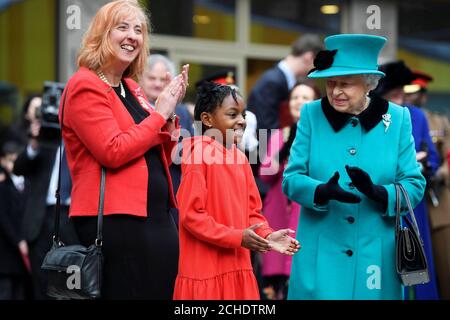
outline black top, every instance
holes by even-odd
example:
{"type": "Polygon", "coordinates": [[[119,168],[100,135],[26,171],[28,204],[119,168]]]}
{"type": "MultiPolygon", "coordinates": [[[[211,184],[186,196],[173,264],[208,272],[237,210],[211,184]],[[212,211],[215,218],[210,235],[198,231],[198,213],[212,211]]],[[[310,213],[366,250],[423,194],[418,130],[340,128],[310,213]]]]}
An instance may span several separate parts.
{"type": "MultiPolygon", "coordinates": [[[[155,146],[147,151],[144,155],[147,165],[149,171],[148,176],[147,211],[151,216],[154,213],[168,212],[169,208],[169,186],[168,181],[161,158],[159,153],[158,146],[155,146]]],[[[142,107],[133,95],[126,85],[124,81],[122,81],[126,93],[125,98],[120,95],[120,86],[113,88],[132,117],[136,124],[138,124],[150,115],[142,107]]]]}
{"type": "MultiPolygon", "coordinates": [[[[169,209],[169,185],[160,154],[160,146],[155,146],[145,152],[144,156],[148,167],[147,217],[139,217],[128,214],[115,214],[105,216],[103,231],[103,247],[104,261],[102,297],[107,300],[131,300],[168,300],[172,299],[178,268],[179,245],[178,232],[169,209]]],[[[91,245],[96,234],[97,224],[97,217],[92,216],[88,217],[73,217],[77,232],[83,245],[91,245]]],[[[137,124],[149,116],[130,91],[125,85],[126,98],[120,97],[120,87],[114,89],[126,109],[137,124]]]]}
{"type": "MultiPolygon", "coordinates": [[[[21,227],[23,220],[24,203],[25,195],[23,192],[17,190],[9,175],[5,173],[6,177],[5,181],[0,181],[0,265],[0,275],[21,274],[25,274],[25,269],[17,245],[23,238],[21,231],[21,227]]],[[[2,174],[2,169],[0,169],[0,174],[2,174]]]]}

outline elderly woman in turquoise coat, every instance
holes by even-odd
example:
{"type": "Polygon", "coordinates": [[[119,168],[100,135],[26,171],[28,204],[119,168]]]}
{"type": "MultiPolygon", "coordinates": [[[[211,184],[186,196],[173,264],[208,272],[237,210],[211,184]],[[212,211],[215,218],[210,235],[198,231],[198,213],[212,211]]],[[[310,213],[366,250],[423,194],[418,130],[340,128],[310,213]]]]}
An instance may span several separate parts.
{"type": "MultiPolygon", "coordinates": [[[[319,52],[314,61],[315,68],[309,73],[309,78],[326,78],[326,97],[304,105],[287,167],[284,173],[283,190],[288,197],[302,206],[300,219],[296,236],[303,248],[293,259],[288,295],[289,299],[402,299],[402,285],[396,272],[395,259],[395,183],[403,184],[414,207],[423,198],[425,182],[416,159],[409,110],[379,98],[369,98],[367,93],[377,86],[378,80],[385,74],[378,70],[377,58],[386,41],[385,37],[351,34],[329,36],[325,40],[326,50],[319,52]]],[[[402,203],[402,209],[406,211],[406,205],[402,203]]]]}

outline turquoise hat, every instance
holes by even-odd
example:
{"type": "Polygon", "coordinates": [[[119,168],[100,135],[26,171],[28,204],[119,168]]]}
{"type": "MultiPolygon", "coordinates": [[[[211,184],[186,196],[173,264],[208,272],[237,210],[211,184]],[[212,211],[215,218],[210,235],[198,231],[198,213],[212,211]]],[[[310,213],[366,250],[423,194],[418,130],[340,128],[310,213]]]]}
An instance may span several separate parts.
{"type": "Polygon", "coordinates": [[[384,76],[385,74],[378,70],[377,60],[380,52],[387,40],[385,37],[362,34],[341,34],[330,36],[324,39],[326,50],[320,51],[314,60],[314,69],[311,70],[308,76],[310,78],[320,78],[360,74],[374,74],[384,76]]]}

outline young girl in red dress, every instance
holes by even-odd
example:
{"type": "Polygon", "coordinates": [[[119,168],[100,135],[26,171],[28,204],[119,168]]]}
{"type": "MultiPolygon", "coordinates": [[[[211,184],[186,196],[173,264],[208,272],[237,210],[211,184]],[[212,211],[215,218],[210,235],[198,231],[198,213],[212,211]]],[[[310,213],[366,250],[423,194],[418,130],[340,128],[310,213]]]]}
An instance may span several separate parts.
{"type": "Polygon", "coordinates": [[[245,129],[245,109],[243,100],[232,87],[207,82],[199,88],[194,116],[196,121],[201,121],[203,135],[183,140],[182,169],[182,180],[177,196],[179,207],[179,231],[180,251],[179,264],[174,293],[174,299],[180,300],[201,299],[207,300],[218,299],[230,300],[259,299],[259,289],[251,266],[250,250],[265,252],[272,250],[289,255],[296,253],[301,245],[289,235],[295,231],[288,229],[282,229],[274,232],[261,213],[262,204],[247,157],[235,146],[241,139],[245,129]]]}

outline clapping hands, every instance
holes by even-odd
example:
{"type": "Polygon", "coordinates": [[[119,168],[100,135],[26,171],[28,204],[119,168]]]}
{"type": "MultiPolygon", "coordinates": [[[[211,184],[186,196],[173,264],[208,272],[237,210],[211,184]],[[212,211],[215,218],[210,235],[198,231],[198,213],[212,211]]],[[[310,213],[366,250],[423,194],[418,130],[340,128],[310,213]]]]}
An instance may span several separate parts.
{"type": "Polygon", "coordinates": [[[188,86],[188,79],[189,65],[183,65],[181,73],[172,79],[169,73],[166,74],[166,83],[168,83],[164,89],[159,95],[155,103],[155,110],[162,115],[165,119],[169,119],[174,111],[177,104],[181,102],[185,96],[186,90],[188,86]]]}
{"type": "MultiPolygon", "coordinates": [[[[383,186],[374,184],[369,174],[360,168],[358,167],[353,167],[346,165],[345,168],[350,179],[357,190],[369,198],[386,206],[387,204],[387,191],[383,186]]],[[[326,203],[330,200],[334,200],[346,203],[359,203],[362,199],[357,195],[347,191],[340,187],[338,181],[340,176],[337,170],[327,183],[321,184],[316,188],[314,199],[315,203],[321,205],[326,203]]]]}
{"type": "Polygon", "coordinates": [[[327,183],[319,185],[316,190],[315,195],[315,202],[322,205],[326,203],[330,200],[335,200],[346,203],[359,203],[362,199],[358,196],[341,188],[338,182],[340,176],[337,170],[334,175],[331,177],[327,183]]]}
{"type": "Polygon", "coordinates": [[[268,240],[265,239],[259,236],[254,230],[255,230],[261,227],[264,223],[259,223],[249,227],[243,231],[243,236],[241,246],[251,250],[254,251],[261,252],[263,253],[268,251],[271,247],[268,240]]]}
{"type": "Polygon", "coordinates": [[[358,167],[351,167],[347,165],[345,167],[346,171],[352,182],[359,191],[370,199],[380,203],[383,205],[383,211],[385,211],[387,207],[387,202],[388,196],[387,191],[382,185],[378,185],[374,184],[369,174],[360,168],[358,167]]]}
{"type": "Polygon", "coordinates": [[[271,249],[280,253],[292,256],[297,252],[298,252],[300,248],[300,243],[295,239],[288,235],[293,233],[294,235],[295,231],[288,229],[281,229],[272,233],[266,238],[269,242],[271,249]]]}
{"type": "Polygon", "coordinates": [[[350,178],[352,182],[359,191],[369,197],[372,194],[374,185],[368,173],[358,167],[351,167],[347,165],[346,164],[345,168],[349,177],[350,178]]]}
{"type": "Polygon", "coordinates": [[[281,229],[277,231],[273,232],[265,239],[256,234],[255,230],[263,225],[265,223],[260,223],[250,226],[249,228],[245,229],[243,233],[242,246],[248,249],[259,252],[264,253],[268,251],[273,250],[283,254],[290,255],[294,255],[300,248],[299,242],[295,239],[288,235],[294,233],[294,231],[290,229],[281,229]]]}

